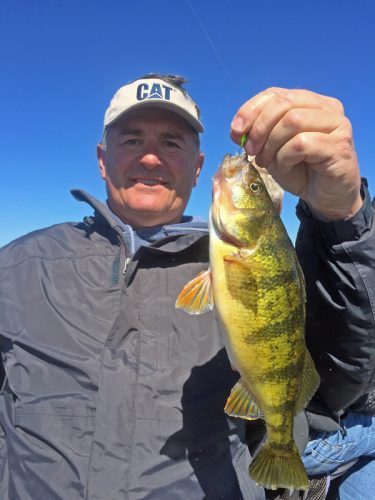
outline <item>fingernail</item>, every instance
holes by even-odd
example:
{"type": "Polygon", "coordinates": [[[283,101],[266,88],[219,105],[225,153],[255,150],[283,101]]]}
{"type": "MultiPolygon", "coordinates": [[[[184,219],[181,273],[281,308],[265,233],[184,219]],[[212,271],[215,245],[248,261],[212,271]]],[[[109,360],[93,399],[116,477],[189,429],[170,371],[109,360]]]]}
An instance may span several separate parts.
{"type": "Polygon", "coordinates": [[[238,117],[235,117],[231,124],[232,131],[233,130],[237,132],[241,132],[243,130],[244,124],[244,123],[241,117],[240,116],[236,116],[238,117]]]}

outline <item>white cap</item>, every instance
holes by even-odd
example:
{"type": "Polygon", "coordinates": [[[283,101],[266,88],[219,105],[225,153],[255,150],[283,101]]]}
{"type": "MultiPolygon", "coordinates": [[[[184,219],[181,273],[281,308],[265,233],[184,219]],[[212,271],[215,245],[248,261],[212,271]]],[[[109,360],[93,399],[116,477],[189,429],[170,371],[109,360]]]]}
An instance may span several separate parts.
{"type": "Polygon", "coordinates": [[[141,78],[121,87],[114,95],[105,114],[104,121],[104,128],[106,128],[117,120],[120,116],[129,111],[144,106],[167,109],[179,115],[183,118],[199,133],[203,132],[204,128],[199,118],[199,111],[193,100],[177,86],[171,83],[158,78],[141,78]]]}

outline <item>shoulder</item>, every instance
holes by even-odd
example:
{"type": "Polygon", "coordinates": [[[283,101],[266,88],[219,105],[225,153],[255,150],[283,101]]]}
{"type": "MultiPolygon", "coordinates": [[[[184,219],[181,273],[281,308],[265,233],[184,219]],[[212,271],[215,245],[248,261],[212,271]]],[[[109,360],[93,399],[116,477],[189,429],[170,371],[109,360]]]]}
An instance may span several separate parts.
{"type": "Polygon", "coordinates": [[[71,257],[84,253],[92,249],[92,240],[88,235],[87,229],[85,223],[71,222],[65,222],[34,231],[16,239],[0,249],[0,269],[15,266],[28,259],[55,259],[71,257]]]}

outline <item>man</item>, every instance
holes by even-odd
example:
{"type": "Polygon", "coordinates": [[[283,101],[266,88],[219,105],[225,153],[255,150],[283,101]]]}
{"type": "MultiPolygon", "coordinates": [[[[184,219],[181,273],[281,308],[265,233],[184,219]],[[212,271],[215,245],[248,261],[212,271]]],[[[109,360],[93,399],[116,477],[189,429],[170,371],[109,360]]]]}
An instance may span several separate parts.
{"type": "MultiPolygon", "coordinates": [[[[79,190],[73,194],[93,207],[95,212],[81,224],[62,224],[27,235],[2,249],[0,259],[0,339],[5,373],[0,402],[2,445],[0,450],[1,498],[96,499],[166,499],[191,498],[256,500],[265,498],[265,492],[250,479],[247,470],[251,458],[245,442],[245,428],[242,420],[227,418],[223,411],[224,403],[237,378],[228,361],[214,311],[194,318],[174,308],[174,302],[183,285],[208,265],[208,237],[206,225],[183,214],[190,195],[201,173],[203,158],[199,145],[199,134],[203,131],[198,108],[182,87],[180,78],[149,75],[122,87],[113,98],[105,115],[103,140],[97,147],[100,174],[105,181],[108,199],[106,206],[79,190]]],[[[331,407],[327,406],[329,388],[322,385],[318,413],[336,411],[332,419],[338,421],[341,412],[366,393],[372,374],[374,331],[371,300],[364,282],[355,275],[353,260],[367,270],[367,285],[375,283],[368,255],[360,261],[360,251],[374,249],[373,214],[366,191],[360,191],[360,177],[349,124],[338,101],[306,91],[270,89],[249,100],[237,113],[230,130],[236,143],[245,132],[250,135],[245,149],[270,171],[282,186],[304,199],[299,210],[302,223],[299,252],[305,267],[310,308],[308,330],[311,340],[315,334],[323,336],[324,326],[317,330],[309,329],[323,314],[331,329],[339,319],[349,343],[355,334],[359,344],[367,343],[368,351],[354,345],[355,354],[359,348],[362,358],[346,368],[345,361],[323,351],[322,373],[337,383],[342,376],[349,385],[350,399],[336,393],[331,407]],[[349,244],[351,262],[334,253],[343,240],[349,244]],[[332,243],[326,235],[330,230],[338,232],[332,243]],[[356,307],[344,308],[353,298],[356,307]],[[340,372],[331,373],[331,361],[340,372]]]]}

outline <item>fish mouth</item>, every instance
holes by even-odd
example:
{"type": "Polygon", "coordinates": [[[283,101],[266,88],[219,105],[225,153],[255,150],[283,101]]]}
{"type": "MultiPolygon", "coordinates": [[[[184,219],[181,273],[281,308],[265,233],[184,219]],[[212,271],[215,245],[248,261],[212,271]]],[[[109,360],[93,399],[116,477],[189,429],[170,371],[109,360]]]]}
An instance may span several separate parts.
{"type": "Polygon", "coordinates": [[[238,239],[235,235],[228,231],[220,216],[220,206],[213,204],[211,208],[210,220],[213,228],[218,237],[224,242],[233,246],[240,248],[246,246],[246,243],[238,239]]]}
{"type": "Polygon", "coordinates": [[[213,201],[211,206],[210,217],[211,224],[217,236],[224,242],[238,248],[244,248],[249,246],[249,238],[240,239],[242,235],[248,231],[247,226],[252,225],[256,222],[260,228],[264,227],[268,220],[267,213],[264,209],[255,207],[238,209],[231,202],[228,207],[225,198],[221,197],[222,193],[220,186],[214,190],[213,201]]]}
{"type": "Polygon", "coordinates": [[[225,231],[222,231],[220,234],[220,239],[224,242],[233,246],[240,248],[245,246],[245,243],[242,242],[236,238],[236,237],[229,233],[225,231]]]}
{"type": "Polygon", "coordinates": [[[222,209],[225,213],[228,210],[224,207],[230,206],[230,212],[233,218],[241,212],[243,214],[243,210],[240,211],[234,207],[231,198],[230,190],[225,189],[225,183],[223,183],[224,176],[221,168],[213,178],[212,201],[210,216],[212,225],[216,233],[221,240],[226,243],[239,248],[246,246],[246,243],[240,240],[231,232],[226,228],[230,225],[224,222],[221,213],[222,209]]]}

